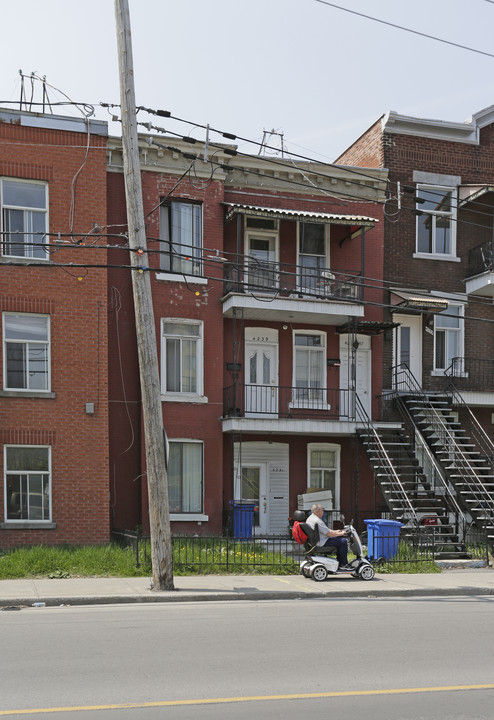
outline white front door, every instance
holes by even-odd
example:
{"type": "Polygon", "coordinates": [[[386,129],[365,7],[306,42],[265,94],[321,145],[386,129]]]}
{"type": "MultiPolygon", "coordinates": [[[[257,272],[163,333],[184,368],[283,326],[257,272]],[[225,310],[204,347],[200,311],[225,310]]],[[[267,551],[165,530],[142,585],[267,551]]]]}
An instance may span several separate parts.
{"type": "Polygon", "coordinates": [[[245,351],[245,366],[246,370],[245,393],[245,413],[251,417],[268,415],[276,416],[278,412],[278,346],[262,341],[256,342],[246,342],[245,351]]]}
{"type": "Polygon", "coordinates": [[[403,315],[395,314],[394,321],[401,324],[396,328],[394,333],[393,356],[393,366],[406,365],[420,386],[422,383],[422,316],[403,315]]]}
{"type": "MultiPolygon", "coordinates": [[[[354,381],[356,392],[367,414],[371,417],[371,337],[364,335],[357,335],[355,338],[358,343],[355,353],[355,379],[352,378],[353,371],[352,364],[352,348],[349,344],[353,342],[353,335],[340,335],[340,389],[346,391],[352,387],[354,381]]],[[[348,392],[341,392],[340,413],[342,419],[347,419],[353,415],[352,398],[348,392]]]]}

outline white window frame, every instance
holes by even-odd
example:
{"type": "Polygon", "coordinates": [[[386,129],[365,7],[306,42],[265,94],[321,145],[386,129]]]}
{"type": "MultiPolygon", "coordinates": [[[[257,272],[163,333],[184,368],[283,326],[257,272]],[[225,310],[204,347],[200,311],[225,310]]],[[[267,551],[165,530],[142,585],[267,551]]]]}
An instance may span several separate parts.
{"type": "Polygon", "coordinates": [[[200,522],[209,520],[208,516],[204,514],[204,497],[205,493],[204,488],[205,483],[204,479],[205,475],[204,456],[204,441],[190,438],[175,438],[169,440],[170,454],[173,444],[190,445],[200,445],[202,449],[201,476],[201,511],[187,512],[180,511],[178,512],[174,511],[171,501],[170,504],[170,519],[173,521],[185,521],[200,522]]]}
{"type": "MultiPolygon", "coordinates": [[[[204,395],[204,321],[186,318],[175,318],[162,318],[161,323],[161,389],[162,399],[166,401],[183,402],[207,402],[207,398],[204,395]],[[195,339],[196,345],[196,392],[172,391],[166,390],[167,368],[167,339],[176,339],[180,341],[180,349],[181,349],[183,339],[195,339]],[[199,328],[199,334],[196,336],[188,336],[177,334],[165,334],[165,327],[167,323],[181,325],[192,325],[199,328]]],[[[180,369],[180,382],[182,382],[182,373],[180,369]]],[[[180,360],[182,355],[181,350],[180,351],[180,360]]]]}
{"type": "MultiPolygon", "coordinates": [[[[6,525],[11,524],[42,524],[51,523],[52,519],[52,459],[51,446],[47,445],[26,445],[6,444],[4,447],[4,521],[6,525]],[[48,475],[48,503],[47,507],[48,517],[42,518],[8,518],[8,491],[7,487],[8,475],[48,475]],[[9,470],[7,464],[8,448],[18,448],[27,449],[31,448],[47,450],[48,456],[48,470],[38,471],[25,469],[25,471],[19,470],[9,470]]],[[[30,497],[35,493],[27,493],[30,497]]]]}
{"type": "Polygon", "coordinates": [[[324,277],[321,275],[319,286],[312,288],[305,285],[303,279],[301,258],[310,254],[301,252],[302,238],[302,234],[301,230],[303,225],[310,225],[315,224],[323,226],[324,234],[324,256],[317,255],[312,257],[324,257],[324,267],[320,268],[321,273],[330,269],[330,234],[329,236],[330,226],[326,223],[310,223],[299,221],[297,224],[297,288],[302,292],[306,292],[323,294],[327,294],[327,282],[325,283],[324,277]]]}
{"type": "Polygon", "coordinates": [[[425,210],[423,203],[417,203],[416,207],[420,214],[417,214],[416,221],[416,240],[414,258],[446,260],[451,261],[459,261],[460,259],[456,257],[456,222],[457,214],[455,198],[456,198],[456,186],[438,185],[423,183],[417,183],[416,188],[417,197],[421,198],[421,193],[429,192],[433,193],[438,192],[438,201],[440,198],[440,194],[450,193],[451,205],[451,210],[447,212],[443,211],[425,210]],[[449,218],[450,238],[450,248],[448,253],[439,252],[436,245],[437,241],[436,224],[438,218],[449,218]],[[423,222],[424,216],[430,217],[433,224],[432,242],[433,246],[429,253],[419,249],[419,227],[421,222],[423,222]]]}
{"type": "Polygon", "coordinates": [[[28,228],[32,221],[32,217],[33,213],[45,216],[44,225],[43,236],[48,232],[49,224],[49,205],[48,182],[28,180],[22,178],[8,177],[2,177],[0,180],[0,204],[1,208],[0,221],[2,234],[1,249],[1,256],[5,258],[16,258],[40,261],[49,260],[48,250],[41,250],[41,253],[35,255],[35,251],[41,246],[41,243],[32,244],[34,239],[25,240],[36,233],[28,228]],[[27,185],[32,185],[43,186],[45,193],[45,205],[44,209],[27,206],[8,204],[4,203],[4,187],[10,182],[15,182],[27,185]],[[6,234],[4,218],[4,210],[14,210],[23,212],[23,226],[25,229],[24,233],[18,236],[13,236],[19,238],[18,242],[10,243],[16,245],[25,245],[23,254],[18,255],[5,252],[6,246],[6,234]]]}
{"type": "Polygon", "coordinates": [[[245,283],[247,287],[252,284],[257,292],[274,292],[279,286],[279,280],[280,276],[279,267],[279,227],[277,221],[273,221],[273,229],[262,229],[248,228],[246,220],[246,225],[244,243],[245,273],[245,283]],[[250,246],[251,240],[256,238],[261,239],[274,239],[274,260],[268,262],[274,267],[267,267],[265,272],[274,274],[274,282],[268,282],[266,286],[260,286],[256,283],[254,270],[255,264],[252,264],[252,271],[251,264],[250,246]]]}
{"type": "MultiPolygon", "coordinates": [[[[340,489],[341,467],[341,446],[333,443],[307,443],[307,488],[314,490],[311,485],[311,472],[312,468],[311,461],[311,456],[313,451],[327,451],[335,453],[335,464],[334,468],[324,468],[330,470],[334,469],[335,473],[335,490],[332,499],[332,508],[338,510],[340,509],[340,489]]],[[[320,492],[324,492],[324,490],[320,490],[320,492]]]]}
{"type": "Polygon", "coordinates": [[[204,221],[204,210],[203,203],[186,200],[173,200],[162,204],[160,210],[160,233],[161,247],[160,264],[161,272],[157,273],[157,279],[168,280],[179,282],[184,281],[203,284],[208,281],[203,276],[204,221]],[[186,253],[180,251],[184,246],[174,238],[173,227],[170,234],[170,225],[172,221],[173,210],[174,206],[189,206],[195,208],[200,208],[199,218],[200,222],[198,247],[194,245],[194,230],[192,234],[190,248],[191,260],[177,257],[177,267],[174,267],[173,259],[174,249],[181,255],[186,253]]]}
{"type": "MultiPolygon", "coordinates": [[[[49,315],[29,313],[4,312],[2,317],[3,335],[3,386],[4,390],[8,391],[31,394],[36,393],[51,393],[51,324],[49,315]],[[7,369],[8,359],[7,346],[9,342],[21,343],[29,347],[38,345],[46,347],[47,353],[46,363],[47,367],[46,381],[47,387],[42,389],[27,387],[26,388],[12,387],[8,386],[8,374],[7,369]],[[32,341],[19,339],[13,340],[8,340],[6,335],[7,317],[40,317],[46,319],[47,341],[32,341]]],[[[26,377],[29,378],[29,372],[26,370],[26,377]]]]}
{"type": "MultiPolygon", "coordinates": [[[[441,313],[434,314],[434,331],[433,354],[433,369],[430,375],[439,376],[443,376],[448,366],[444,368],[438,368],[436,365],[436,354],[438,333],[443,332],[446,334],[453,332],[457,335],[457,347],[458,353],[453,357],[464,357],[464,315],[465,305],[462,303],[457,303],[448,301],[448,308],[442,312],[447,315],[451,308],[455,307],[459,308],[458,321],[458,328],[443,327],[439,324],[441,319],[441,313]]],[[[447,351],[444,355],[447,356],[447,351]]]]}
{"type": "MultiPolygon", "coordinates": [[[[293,390],[291,407],[300,408],[311,408],[319,410],[330,410],[331,406],[327,402],[327,333],[323,331],[301,329],[293,330],[293,350],[292,354],[293,360],[292,367],[293,365],[292,386],[293,390]],[[296,360],[297,350],[304,347],[296,345],[296,338],[301,335],[318,336],[322,339],[320,348],[314,347],[313,352],[320,353],[322,358],[321,375],[320,379],[321,383],[320,387],[309,388],[297,387],[297,364],[296,360]]],[[[309,352],[311,348],[307,346],[309,352]]]]}

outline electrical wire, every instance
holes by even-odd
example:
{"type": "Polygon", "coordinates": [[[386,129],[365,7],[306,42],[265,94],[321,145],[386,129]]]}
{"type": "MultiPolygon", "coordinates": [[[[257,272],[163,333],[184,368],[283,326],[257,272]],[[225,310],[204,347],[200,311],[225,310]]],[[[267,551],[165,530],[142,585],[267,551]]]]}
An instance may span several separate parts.
{"type": "Polygon", "coordinates": [[[494,54],[447,40],[396,24],[347,8],[337,5],[326,0],[314,0],[314,1],[326,6],[327,6],[376,22],[416,35],[452,46],[458,48],[493,58],[494,58],[494,54]]]}

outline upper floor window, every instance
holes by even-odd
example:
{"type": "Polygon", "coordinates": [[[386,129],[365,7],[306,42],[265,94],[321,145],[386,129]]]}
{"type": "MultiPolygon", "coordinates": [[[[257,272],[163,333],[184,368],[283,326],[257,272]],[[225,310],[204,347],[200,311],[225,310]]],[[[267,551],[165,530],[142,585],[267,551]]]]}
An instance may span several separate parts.
{"type": "Polygon", "coordinates": [[[160,233],[162,250],[160,264],[161,270],[193,276],[200,276],[202,272],[202,252],[203,240],[202,217],[202,205],[193,203],[172,201],[160,207],[160,233]]]}
{"type": "Polygon", "coordinates": [[[48,206],[47,195],[47,184],[43,183],[8,179],[2,179],[0,183],[1,193],[2,221],[2,255],[7,256],[28,258],[47,259],[47,251],[43,245],[47,227],[47,210],[48,206]]]}
{"type": "Polygon", "coordinates": [[[5,454],[4,466],[5,470],[4,486],[5,490],[5,521],[11,521],[50,521],[51,495],[51,448],[44,446],[21,446],[7,445],[4,450],[5,454]]]}
{"type": "Polygon", "coordinates": [[[326,381],[326,333],[311,333],[297,330],[294,335],[294,379],[296,404],[299,405],[319,407],[326,399],[325,393],[326,381]]]}
{"type": "Polygon", "coordinates": [[[447,309],[435,315],[434,322],[434,370],[439,371],[443,371],[449,368],[452,364],[454,358],[462,358],[464,353],[463,330],[463,315],[464,309],[463,305],[453,305],[450,303],[447,309]]]}
{"type": "Polygon", "coordinates": [[[245,246],[246,264],[246,280],[250,290],[273,290],[279,286],[278,241],[279,233],[277,220],[272,218],[254,217],[246,216],[245,246]]]}
{"type": "Polygon", "coordinates": [[[4,313],[3,319],[4,367],[4,389],[9,390],[44,391],[50,390],[50,329],[49,316],[22,314],[4,313]]]}
{"type": "Polygon", "coordinates": [[[421,185],[417,185],[417,196],[426,201],[417,205],[417,210],[421,212],[417,216],[417,238],[416,245],[417,253],[424,255],[444,257],[445,256],[454,256],[456,252],[456,231],[455,222],[456,214],[453,199],[453,188],[437,187],[421,185]]]}
{"type": "Polygon", "coordinates": [[[323,283],[321,272],[329,267],[329,259],[327,255],[326,225],[321,223],[301,223],[299,225],[299,254],[298,258],[299,270],[299,285],[300,289],[310,292],[321,292],[322,283],[323,283]]]}
{"type": "Polygon", "coordinates": [[[162,394],[172,394],[202,396],[203,392],[203,322],[181,319],[163,319],[162,324],[162,394]]]}

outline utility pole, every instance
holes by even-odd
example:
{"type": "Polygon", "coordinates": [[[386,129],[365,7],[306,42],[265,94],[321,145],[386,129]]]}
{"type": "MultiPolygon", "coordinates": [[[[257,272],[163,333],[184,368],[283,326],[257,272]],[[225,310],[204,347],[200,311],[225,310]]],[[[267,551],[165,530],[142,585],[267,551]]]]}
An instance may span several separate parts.
{"type": "Polygon", "coordinates": [[[130,256],[140,374],[140,381],[143,415],[150,527],[153,586],[155,590],[173,590],[172,556],[167,475],[166,471],[163,423],[154,316],[152,301],[150,273],[142,268],[148,266],[139,155],[129,9],[127,0],[115,0],[122,125],[123,158],[130,256]],[[143,250],[139,255],[135,250],[143,250]]]}

